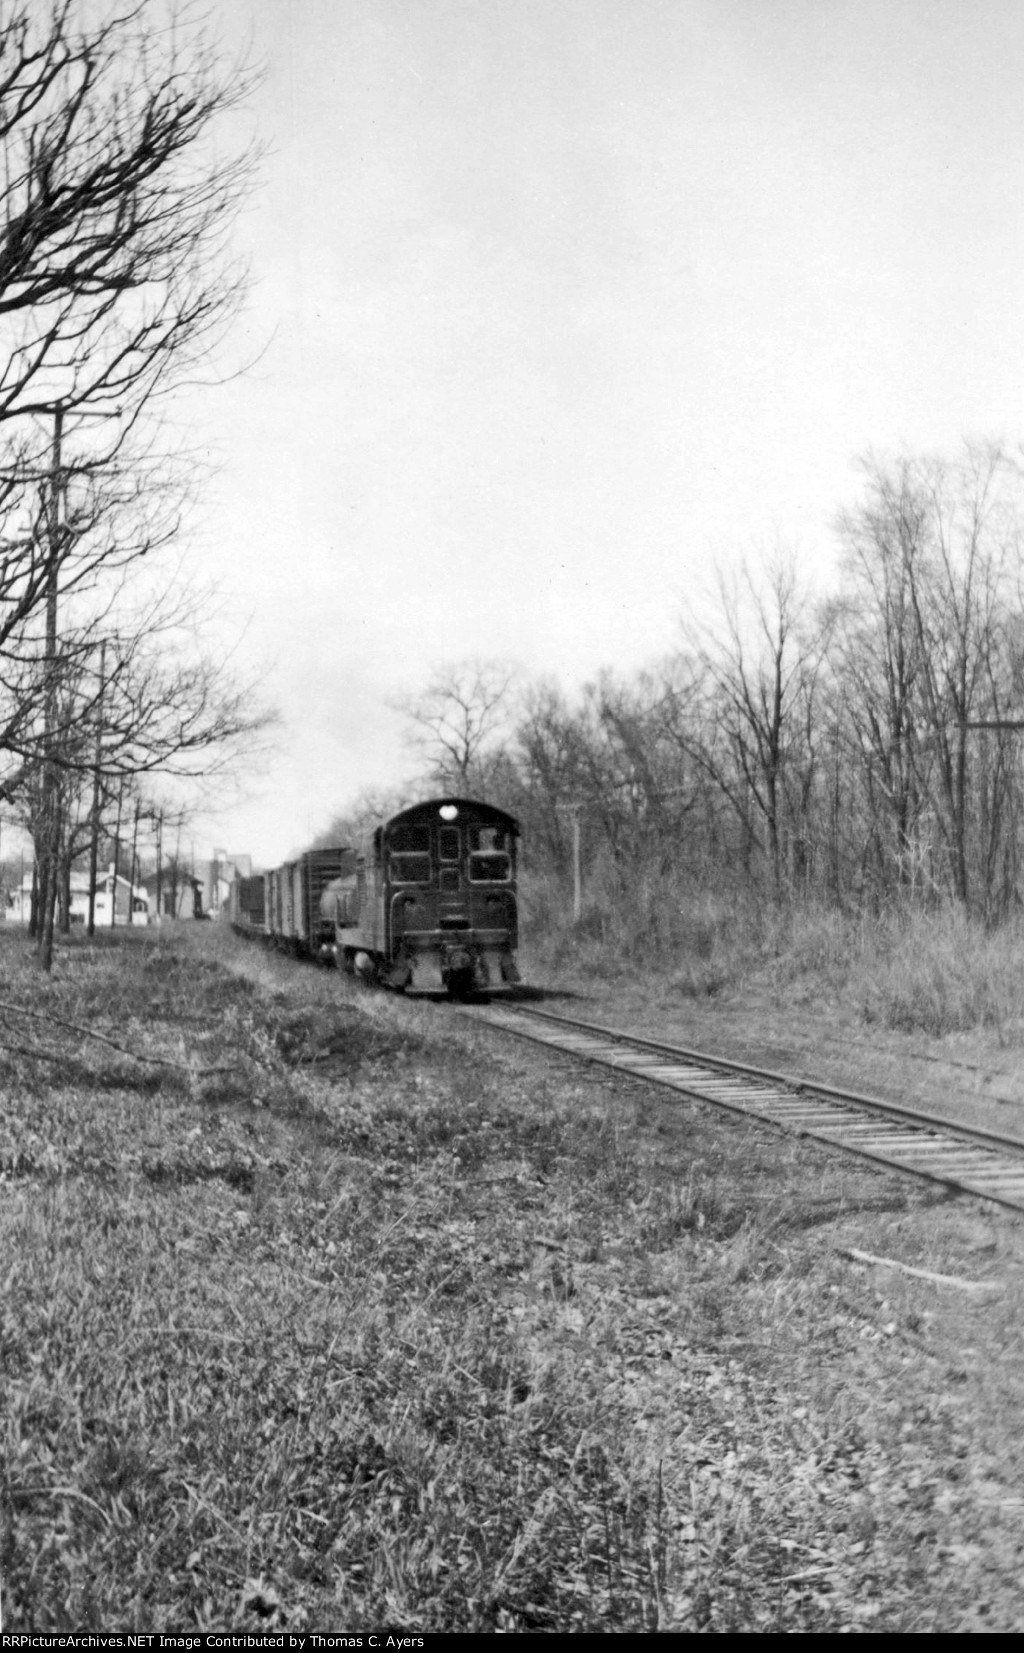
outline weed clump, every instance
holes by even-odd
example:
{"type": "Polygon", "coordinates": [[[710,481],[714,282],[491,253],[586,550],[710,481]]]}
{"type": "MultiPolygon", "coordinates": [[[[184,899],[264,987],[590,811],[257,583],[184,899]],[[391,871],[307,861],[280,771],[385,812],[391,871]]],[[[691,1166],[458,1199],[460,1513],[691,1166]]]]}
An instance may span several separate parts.
{"type": "MultiPolygon", "coordinates": [[[[536,952],[537,966],[558,983],[621,981],[639,972],[665,985],[668,999],[740,1001],[752,989],[788,1007],[851,1005],[866,1024],[936,1037],[994,1027],[1005,1044],[1024,1042],[1024,925],[1012,921],[991,929],[957,908],[939,907],[925,911],[895,909],[878,915],[845,912],[809,899],[766,900],[740,890],[709,892],[674,879],[637,878],[626,887],[604,868],[589,887],[580,924],[573,925],[564,901],[545,890],[545,921],[536,952]]],[[[527,886],[526,905],[540,897],[527,886]]]]}
{"type": "Polygon", "coordinates": [[[1024,937],[1015,926],[993,932],[957,913],[941,913],[878,926],[873,936],[870,956],[862,956],[852,973],[851,986],[865,1020],[900,1030],[937,1036],[984,1027],[997,1027],[1008,1041],[1017,1042],[1024,1033],[1024,937]]]}

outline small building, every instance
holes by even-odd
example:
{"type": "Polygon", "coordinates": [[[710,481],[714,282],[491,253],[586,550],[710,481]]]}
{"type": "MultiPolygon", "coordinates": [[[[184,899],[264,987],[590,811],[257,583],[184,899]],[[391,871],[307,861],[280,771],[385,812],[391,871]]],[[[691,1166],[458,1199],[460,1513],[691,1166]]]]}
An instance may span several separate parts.
{"type": "MultiPolygon", "coordinates": [[[[112,899],[115,925],[146,925],[148,921],[148,903],[146,888],[137,884],[133,890],[129,880],[118,874],[115,879],[112,863],[106,874],[98,876],[93,920],[97,927],[111,926],[112,899]]],[[[89,873],[72,870],[70,881],[70,918],[73,925],[87,923],[89,907],[89,873]]],[[[31,913],[32,872],[24,873],[20,888],[15,888],[8,892],[6,917],[8,921],[28,924],[31,913]]]]}
{"type": "MultiPolygon", "coordinates": [[[[112,921],[116,924],[129,923],[145,926],[150,921],[146,888],[138,884],[132,887],[129,880],[118,874],[115,881],[113,864],[105,877],[98,880],[95,905],[95,924],[111,924],[111,900],[113,891],[114,916],[112,921]]],[[[85,921],[88,915],[88,876],[84,880],[84,896],[72,889],[71,914],[72,922],[85,921]]]]}

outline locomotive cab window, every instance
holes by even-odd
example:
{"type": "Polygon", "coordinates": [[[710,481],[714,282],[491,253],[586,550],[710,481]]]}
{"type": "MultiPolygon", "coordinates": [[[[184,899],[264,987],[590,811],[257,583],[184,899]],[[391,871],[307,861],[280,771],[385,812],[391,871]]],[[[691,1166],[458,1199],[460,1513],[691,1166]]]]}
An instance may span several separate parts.
{"type": "Polygon", "coordinates": [[[447,827],[442,827],[439,832],[439,854],[442,862],[458,862],[460,854],[460,847],[459,832],[457,828],[447,827]]]}
{"type": "Polygon", "coordinates": [[[507,882],[510,878],[510,860],[508,855],[503,853],[473,853],[470,858],[470,869],[469,874],[471,882],[507,882]]]}
{"type": "Polygon", "coordinates": [[[392,853],[389,859],[389,869],[391,882],[397,884],[429,884],[431,880],[431,866],[429,854],[392,853]]]}
{"type": "Polygon", "coordinates": [[[389,846],[392,852],[429,852],[430,844],[430,830],[428,825],[403,824],[391,828],[389,839],[389,846]]]}
{"type": "Polygon", "coordinates": [[[469,828],[470,847],[473,852],[489,852],[496,851],[507,852],[510,848],[509,835],[504,828],[494,825],[476,825],[469,828]]]}

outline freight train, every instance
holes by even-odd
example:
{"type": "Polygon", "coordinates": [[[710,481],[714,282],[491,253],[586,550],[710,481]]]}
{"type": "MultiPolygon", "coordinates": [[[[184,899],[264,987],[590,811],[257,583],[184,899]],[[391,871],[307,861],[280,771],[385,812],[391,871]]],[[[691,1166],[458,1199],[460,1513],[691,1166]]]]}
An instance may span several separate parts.
{"type": "Polygon", "coordinates": [[[443,990],[455,995],[510,986],[518,981],[517,822],[509,813],[488,804],[457,797],[441,797],[411,806],[375,827],[361,846],[311,851],[274,871],[233,882],[228,911],[236,931],[265,938],[270,943],[354,971],[399,990],[443,990]]]}

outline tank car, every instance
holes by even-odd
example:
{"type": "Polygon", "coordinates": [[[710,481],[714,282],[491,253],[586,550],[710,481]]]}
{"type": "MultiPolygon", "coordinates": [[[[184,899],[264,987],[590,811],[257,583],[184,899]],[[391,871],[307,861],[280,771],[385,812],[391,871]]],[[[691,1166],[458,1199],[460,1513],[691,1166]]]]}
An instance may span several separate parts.
{"type": "Polygon", "coordinates": [[[458,797],[440,797],[412,806],[377,826],[352,865],[324,891],[322,921],[333,921],[338,961],[400,990],[444,990],[456,994],[517,983],[518,912],[516,886],[518,824],[511,815],[491,805],[458,797]]]}

